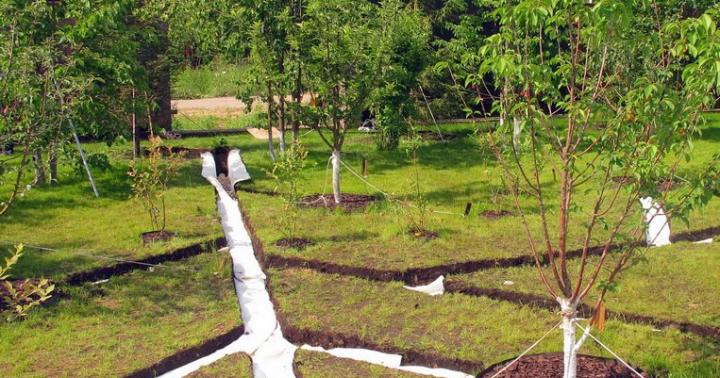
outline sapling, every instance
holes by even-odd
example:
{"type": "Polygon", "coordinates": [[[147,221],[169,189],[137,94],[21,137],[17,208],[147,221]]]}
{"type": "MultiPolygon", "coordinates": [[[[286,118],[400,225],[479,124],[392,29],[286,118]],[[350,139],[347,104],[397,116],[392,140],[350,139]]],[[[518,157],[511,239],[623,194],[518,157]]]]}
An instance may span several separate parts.
{"type": "Polygon", "coordinates": [[[276,182],[275,191],[280,193],[284,203],[283,210],[280,216],[279,227],[282,231],[288,240],[296,237],[297,233],[299,214],[299,210],[298,205],[301,198],[300,185],[304,179],[303,172],[306,163],[307,151],[299,141],[291,143],[291,148],[281,155],[274,165],[272,171],[268,172],[269,176],[273,178],[276,182]]]}
{"type": "Polygon", "coordinates": [[[11,281],[10,271],[18,262],[24,253],[24,246],[21,244],[16,246],[14,250],[10,255],[4,259],[4,263],[0,264],[0,292],[0,304],[7,308],[8,315],[7,320],[13,320],[27,316],[30,310],[35,307],[50,299],[55,287],[49,280],[44,278],[34,282],[28,279],[14,282],[11,281]]]}
{"type": "Polygon", "coordinates": [[[665,205],[667,215],[685,218],[690,210],[709,200],[704,178],[691,179],[673,191],[658,189],[657,183],[683,174],[680,161],[691,157],[692,141],[699,133],[703,111],[713,104],[711,93],[720,83],[720,34],[716,29],[717,9],[696,18],[678,21],[680,14],[659,13],[648,3],[558,1],[552,2],[520,1],[492,2],[500,28],[497,34],[490,36],[476,58],[482,62],[476,74],[468,77],[468,82],[476,84],[487,74],[493,74],[501,97],[494,104],[495,112],[516,122],[501,124],[497,131],[488,133],[488,138],[512,195],[543,285],[560,306],[564,343],[564,378],[574,378],[577,374],[577,353],[588,335],[577,336],[578,308],[593,290],[599,290],[590,325],[602,330],[605,319],[605,296],[637,249],[614,247],[618,243],[627,239],[634,245],[644,232],[640,199],[649,196],[665,205]],[[569,269],[568,250],[573,247],[570,231],[582,230],[581,255],[576,269],[569,269]],[[590,245],[600,240],[600,254],[595,263],[590,264],[590,245]],[[628,184],[619,185],[612,180],[617,174],[634,177],[628,184]],[[591,208],[582,208],[581,197],[590,198],[591,208]],[[608,266],[612,251],[615,259],[614,266],[608,266]],[[533,222],[540,222],[538,233],[533,222]],[[551,173],[557,173],[557,184],[551,173]],[[535,210],[538,216],[528,217],[535,210]]]}
{"type": "Polygon", "coordinates": [[[306,84],[313,97],[310,105],[302,108],[303,123],[316,130],[324,143],[329,147],[331,154],[333,196],[336,204],[341,203],[341,191],[340,174],[342,162],[341,154],[347,130],[355,125],[359,125],[360,117],[370,93],[375,74],[372,69],[371,58],[368,54],[369,48],[369,34],[373,32],[368,21],[373,10],[370,3],[347,0],[337,0],[325,1],[315,0],[308,3],[306,14],[306,20],[301,27],[301,33],[306,42],[305,71],[307,78],[306,84]]]}
{"type": "Polygon", "coordinates": [[[144,162],[138,161],[131,161],[129,167],[128,175],[132,178],[132,197],[141,202],[144,208],[148,213],[153,231],[163,234],[166,227],[166,207],[165,198],[167,191],[169,182],[179,168],[180,162],[178,158],[175,154],[169,153],[168,158],[163,158],[163,145],[160,137],[151,135],[149,138],[150,145],[148,158],[144,162]]]}

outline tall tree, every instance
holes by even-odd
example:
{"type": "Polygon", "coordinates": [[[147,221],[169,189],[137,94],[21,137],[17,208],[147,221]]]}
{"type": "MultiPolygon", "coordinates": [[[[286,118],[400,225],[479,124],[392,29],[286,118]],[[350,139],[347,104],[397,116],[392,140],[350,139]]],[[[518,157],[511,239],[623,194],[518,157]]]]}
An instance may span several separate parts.
{"type": "Polygon", "coordinates": [[[576,377],[577,353],[587,336],[576,337],[577,308],[600,282],[594,317],[590,324],[602,329],[605,317],[604,297],[635,252],[636,248],[625,248],[610,258],[611,252],[617,242],[636,241],[646,228],[631,215],[640,213],[639,199],[648,196],[663,204],[667,213],[676,218],[685,219],[692,208],[708,201],[707,178],[683,170],[680,161],[691,158],[692,140],[699,134],[703,111],[714,104],[713,92],[720,84],[720,33],[716,29],[718,13],[716,9],[697,18],[679,21],[681,14],[661,14],[654,2],[601,1],[596,3],[569,0],[549,1],[510,1],[492,2],[500,29],[480,50],[474,61],[482,61],[476,73],[467,77],[468,83],[479,84],[479,79],[491,73],[501,94],[494,111],[517,118],[523,135],[514,143],[512,126],[502,125],[488,137],[514,197],[542,283],[561,308],[565,361],[564,377],[576,377]],[[576,269],[569,269],[570,225],[581,225],[584,232],[581,257],[576,269]],[[594,263],[589,257],[591,242],[601,239],[601,254],[594,263]],[[675,181],[679,176],[686,184],[672,191],[657,184],[664,180],[675,181]],[[535,234],[529,215],[535,207],[539,212],[540,232],[535,234]],[[590,209],[581,209],[581,196],[589,196],[593,204],[590,209]],[[629,185],[619,185],[612,179],[618,175],[631,178],[629,185]],[[557,122],[551,116],[562,112],[566,117],[557,122]],[[530,195],[534,201],[521,200],[520,195],[530,195]],[[543,254],[549,265],[546,269],[541,264],[543,254]],[[605,268],[614,257],[614,267],[605,268]],[[552,182],[556,171],[558,183],[552,182]]]}

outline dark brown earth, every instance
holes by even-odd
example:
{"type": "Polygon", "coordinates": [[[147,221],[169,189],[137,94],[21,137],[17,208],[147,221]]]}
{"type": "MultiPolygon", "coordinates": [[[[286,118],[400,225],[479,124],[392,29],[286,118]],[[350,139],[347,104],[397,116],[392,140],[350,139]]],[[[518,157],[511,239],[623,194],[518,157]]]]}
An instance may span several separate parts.
{"type": "MultiPolygon", "coordinates": [[[[169,147],[167,146],[161,146],[160,149],[162,156],[168,156],[172,154],[176,155],[180,155],[187,158],[198,158],[201,154],[205,152],[211,151],[207,149],[195,148],[189,148],[178,146],[169,147]]],[[[150,152],[148,149],[144,149],[143,152],[144,156],[148,156],[150,152]]]]}
{"type": "Polygon", "coordinates": [[[433,240],[438,238],[439,237],[439,233],[434,231],[424,229],[414,228],[414,229],[407,230],[409,234],[414,236],[417,238],[423,238],[426,240],[433,240]]]}
{"type": "Polygon", "coordinates": [[[504,217],[513,215],[513,213],[509,211],[505,210],[487,210],[479,213],[480,216],[490,219],[498,219],[504,217]]]}
{"type": "Polygon", "coordinates": [[[313,241],[308,239],[302,238],[284,238],[279,240],[275,244],[276,246],[286,248],[294,248],[300,250],[304,249],[305,247],[313,245],[314,243],[313,241]]]}
{"type": "Polygon", "coordinates": [[[163,230],[161,231],[155,231],[145,232],[141,234],[142,239],[144,244],[148,244],[156,242],[161,242],[167,241],[171,239],[175,236],[175,233],[163,230]]]}
{"type": "MultiPolygon", "coordinates": [[[[560,353],[545,353],[547,354],[526,355],[496,377],[500,378],[533,377],[563,377],[563,355],[560,353]]],[[[578,377],[587,378],[626,378],[637,377],[632,371],[616,360],[584,355],[578,356],[578,377]]],[[[491,377],[511,361],[505,361],[491,367],[477,376],[479,377],[491,377]]]]}
{"type": "Polygon", "coordinates": [[[357,194],[343,193],[341,196],[341,203],[336,205],[333,195],[324,195],[316,194],[304,197],[300,201],[299,206],[309,208],[335,208],[339,207],[347,211],[352,211],[361,210],[368,206],[371,203],[377,201],[377,198],[373,196],[357,194]]]}

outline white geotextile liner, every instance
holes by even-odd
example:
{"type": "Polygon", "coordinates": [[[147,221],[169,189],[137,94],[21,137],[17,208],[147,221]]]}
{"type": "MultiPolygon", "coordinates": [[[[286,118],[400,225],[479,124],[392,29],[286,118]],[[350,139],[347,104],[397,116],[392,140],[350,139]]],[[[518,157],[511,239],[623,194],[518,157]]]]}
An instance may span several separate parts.
{"type": "MultiPolygon", "coordinates": [[[[294,377],[292,365],[296,347],[285,340],[276,317],[274,308],[265,284],[266,277],[257,261],[250,236],[244,224],[238,203],[227,194],[217,179],[213,155],[205,152],[202,156],[203,162],[202,175],[214,186],[218,195],[218,210],[233,264],[233,279],[238,300],[240,305],[245,333],[233,345],[233,352],[244,352],[252,356],[254,376],[258,378],[275,378],[294,377]]],[[[250,178],[237,150],[231,150],[228,160],[231,182],[243,181],[250,178]]]]}
{"type": "Polygon", "coordinates": [[[243,340],[239,339],[225,347],[218,350],[209,355],[203,357],[188,364],[161,375],[160,378],[179,378],[184,377],[196,371],[205,366],[208,366],[221,359],[229,355],[241,352],[242,348],[241,345],[243,340]]]}
{"type": "Polygon", "coordinates": [[[429,284],[420,286],[413,287],[409,286],[403,286],[405,289],[420,292],[432,296],[443,295],[445,290],[444,285],[444,276],[440,275],[436,280],[429,284]]]}
{"type": "Polygon", "coordinates": [[[402,359],[401,355],[385,353],[361,348],[340,348],[326,349],[322,347],[311,346],[306,344],[300,347],[301,349],[310,351],[326,353],[339,358],[345,358],[383,366],[388,368],[412,372],[419,374],[444,378],[472,378],[473,376],[462,372],[440,368],[431,368],[411,365],[405,366],[401,365],[402,359]]]}
{"type": "Polygon", "coordinates": [[[235,150],[231,150],[228,156],[228,163],[229,177],[233,185],[238,182],[247,181],[251,179],[246,167],[241,158],[239,150],[233,149],[235,150]]]}
{"type": "Polygon", "coordinates": [[[646,241],[648,246],[663,246],[671,244],[670,239],[670,234],[671,234],[669,222],[664,210],[659,204],[650,197],[645,197],[640,199],[641,204],[645,212],[645,221],[647,226],[646,235],[646,241]]]}

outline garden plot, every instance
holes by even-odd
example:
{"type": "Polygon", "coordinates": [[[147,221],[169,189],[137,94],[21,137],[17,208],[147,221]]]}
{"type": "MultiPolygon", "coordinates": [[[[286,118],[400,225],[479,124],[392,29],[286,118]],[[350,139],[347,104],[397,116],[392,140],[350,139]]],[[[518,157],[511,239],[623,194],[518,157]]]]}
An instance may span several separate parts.
{"type": "MultiPolygon", "coordinates": [[[[720,282],[709,277],[720,277],[720,243],[706,244],[679,243],[671,246],[650,249],[643,252],[640,259],[626,268],[623,272],[616,288],[617,292],[609,294],[606,303],[608,310],[648,315],[661,319],[690,322],[720,329],[720,304],[717,300],[717,294],[720,290],[720,282]]],[[[546,296],[545,291],[540,287],[536,267],[511,267],[505,268],[491,269],[465,275],[457,275],[447,278],[451,282],[457,282],[482,288],[501,289],[505,291],[546,296]]],[[[594,305],[597,293],[592,293],[586,301],[589,305],[594,305]]],[[[573,260],[569,268],[577,269],[578,260],[573,260]]],[[[594,265],[598,259],[590,258],[590,266],[594,265]]]]}
{"type": "Polygon", "coordinates": [[[0,324],[0,349],[13,352],[0,355],[0,376],[121,376],[151,365],[184,349],[201,344],[206,340],[225,333],[241,324],[238,316],[236,299],[229,281],[229,263],[224,255],[214,253],[194,257],[182,262],[171,263],[154,271],[137,271],[121,277],[113,277],[105,284],[61,287],[63,294],[54,299],[55,303],[51,303],[34,311],[24,322],[0,324]]]}
{"type": "MultiPolygon", "coordinates": [[[[391,345],[463,360],[481,362],[487,366],[514,357],[540,337],[556,323],[558,317],[551,311],[478,297],[455,294],[432,297],[404,290],[401,283],[375,283],[360,279],[324,274],[302,269],[271,271],[273,278],[273,292],[287,321],[297,327],[341,333],[357,334],[364,339],[380,345],[391,345]]],[[[716,344],[710,340],[671,328],[658,330],[650,326],[610,320],[605,331],[597,334],[600,339],[631,363],[652,374],[686,374],[692,376],[711,376],[720,370],[720,362],[715,359],[718,352],[716,344]]],[[[561,335],[559,331],[544,341],[533,353],[554,352],[561,349],[561,335]]],[[[589,342],[581,353],[610,357],[603,350],[589,342]]]]}

